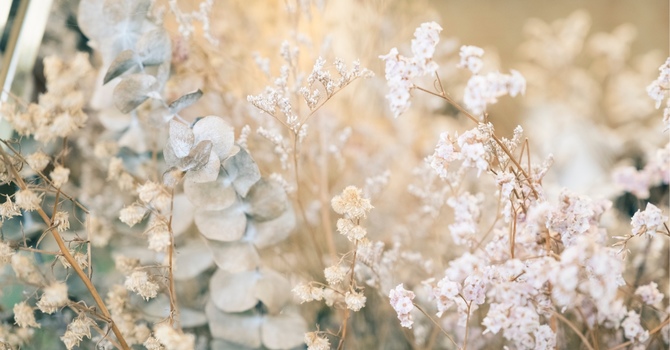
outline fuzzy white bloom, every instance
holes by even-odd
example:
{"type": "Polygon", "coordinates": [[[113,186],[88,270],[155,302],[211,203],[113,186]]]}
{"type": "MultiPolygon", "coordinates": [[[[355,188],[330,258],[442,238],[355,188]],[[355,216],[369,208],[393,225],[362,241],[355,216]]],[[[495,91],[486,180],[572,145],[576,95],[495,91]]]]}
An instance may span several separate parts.
{"type": "Polygon", "coordinates": [[[629,166],[614,169],[612,176],[613,180],[617,186],[641,199],[645,199],[649,197],[650,193],[649,194],[650,181],[648,172],[642,171],[638,171],[635,167],[629,166]]]}
{"type": "Polygon", "coordinates": [[[51,314],[59,310],[63,306],[67,304],[69,300],[68,297],[68,289],[66,284],[61,282],[54,282],[48,286],[43,289],[43,293],[40,299],[36,304],[39,309],[44,313],[51,314]]]}
{"type": "MultiPolygon", "coordinates": [[[[84,253],[71,250],[70,249],[70,253],[73,257],[76,263],[82,268],[86,268],[88,265],[88,255],[84,253]]],[[[58,261],[66,268],[72,268],[71,264],[67,260],[63,255],[59,255],[58,257],[58,261]]]]}
{"type": "Polygon", "coordinates": [[[22,209],[27,211],[31,211],[36,210],[40,208],[42,196],[37,194],[31,190],[27,189],[16,192],[14,196],[16,205],[17,205],[22,209]]]}
{"type": "Polygon", "coordinates": [[[0,268],[2,268],[4,264],[6,264],[11,261],[12,256],[16,253],[6,242],[0,241],[0,268]]]}
{"type": "Polygon", "coordinates": [[[668,217],[663,215],[662,210],[650,203],[648,203],[644,211],[638,210],[631,219],[632,231],[632,235],[645,235],[648,237],[653,237],[657,231],[663,229],[663,225],[668,219],[668,217]]]}
{"type": "Polygon", "coordinates": [[[52,223],[56,227],[59,232],[63,232],[69,229],[70,228],[69,217],[69,213],[62,211],[58,211],[54,216],[52,223]]]}
{"type": "Polygon", "coordinates": [[[143,344],[144,347],[148,350],[163,350],[165,349],[162,345],[159,340],[153,337],[149,337],[143,344]]]}
{"type": "Polygon", "coordinates": [[[459,294],[461,290],[461,286],[460,284],[449,279],[449,277],[445,277],[439,281],[436,287],[432,291],[433,295],[436,299],[438,312],[436,316],[441,317],[444,312],[448,310],[451,306],[455,304],[455,300],[459,294]]]}
{"type": "Polygon", "coordinates": [[[95,322],[82,313],[74,320],[69,324],[65,333],[61,338],[65,345],[68,350],[72,349],[77,346],[82,341],[84,337],[91,338],[90,327],[96,324],[95,322]]]}
{"type": "Polygon", "coordinates": [[[304,339],[307,346],[309,350],[329,350],[331,349],[329,340],[327,338],[319,336],[318,332],[309,332],[305,334],[304,339]]]}
{"type": "Polygon", "coordinates": [[[134,204],[121,209],[119,219],[124,223],[131,227],[138,223],[142,221],[147,212],[146,208],[138,204],[134,204]]]}
{"type": "Polygon", "coordinates": [[[649,337],[649,332],[646,330],[644,330],[640,323],[640,315],[633,311],[629,311],[626,318],[621,325],[624,331],[625,338],[635,341],[642,342],[646,341],[649,337]]]}
{"type": "Polygon", "coordinates": [[[364,307],[366,302],[366,298],[362,292],[350,292],[345,293],[345,301],[347,308],[353,311],[358,311],[364,307]]]}
{"type": "Polygon", "coordinates": [[[70,169],[66,168],[61,165],[57,165],[52,171],[49,175],[55,187],[59,188],[63,186],[68,181],[70,173],[70,169]]]}
{"type": "Polygon", "coordinates": [[[650,84],[647,88],[647,93],[652,99],[656,101],[656,108],[658,109],[667,95],[670,90],[670,57],[668,57],[663,65],[659,66],[659,75],[657,79],[650,84]]]}
{"type": "Polygon", "coordinates": [[[403,283],[390,291],[389,296],[391,305],[396,312],[398,318],[401,322],[401,326],[411,329],[414,321],[411,312],[414,309],[413,300],[415,298],[415,294],[411,291],[404,289],[403,283]]]}
{"type": "Polygon", "coordinates": [[[487,105],[496,103],[501,96],[508,95],[513,97],[520,94],[525,94],[526,84],[525,78],[517,71],[511,69],[511,75],[504,74],[497,72],[492,72],[485,75],[473,75],[469,80],[466,86],[463,98],[464,103],[469,110],[476,116],[481,116],[486,110],[487,105]]]}
{"type": "Polygon", "coordinates": [[[658,285],[654,282],[650,282],[649,284],[641,286],[636,289],[635,294],[641,297],[642,301],[646,304],[651,305],[655,305],[659,303],[663,300],[664,296],[658,289],[658,285]]]}
{"type": "Polygon", "coordinates": [[[13,254],[10,259],[12,268],[14,271],[18,279],[26,283],[34,285],[39,285],[44,282],[44,277],[38,268],[35,264],[33,259],[21,254],[13,254]]]}
{"type": "Polygon", "coordinates": [[[463,285],[462,294],[465,300],[473,303],[479,305],[483,304],[485,300],[486,296],[486,285],[484,280],[480,276],[476,275],[470,275],[464,280],[463,285]]]}
{"type": "Polygon", "coordinates": [[[167,323],[162,323],[154,326],[154,337],[164,346],[166,350],[190,350],[195,348],[195,336],[192,334],[184,333],[176,330],[167,323]]]}
{"type": "Polygon", "coordinates": [[[447,200],[447,204],[454,209],[454,223],[449,225],[448,227],[455,244],[460,245],[473,243],[475,239],[474,237],[478,230],[477,226],[481,215],[480,206],[484,198],[482,194],[473,195],[467,192],[465,192],[456,197],[451,197],[447,200]]]}
{"type": "Polygon", "coordinates": [[[414,37],[411,47],[414,57],[406,57],[399,54],[397,48],[392,48],[388,54],[379,56],[385,63],[385,75],[390,91],[386,96],[390,103],[390,108],[396,118],[408,109],[410,104],[410,91],[413,86],[411,79],[426,75],[433,75],[438,68],[438,66],[432,59],[436,46],[439,41],[439,34],[442,29],[436,22],[428,22],[423,24],[415,30],[414,37]]]}
{"type": "Polygon", "coordinates": [[[159,289],[159,285],[151,280],[147,272],[145,271],[135,271],[126,278],[125,283],[125,287],[129,290],[137,293],[146,300],[156,297],[159,289]]]}
{"type": "Polygon", "coordinates": [[[324,275],[329,285],[336,285],[343,281],[345,277],[347,272],[345,267],[338,265],[327,267],[324,271],[324,275]]]}
{"type": "Polygon", "coordinates": [[[30,168],[37,172],[40,172],[44,170],[48,164],[49,164],[50,160],[49,156],[44,153],[40,151],[31,154],[26,157],[26,161],[30,168]]]}
{"type": "Polygon", "coordinates": [[[314,286],[307,284],[301,283],[295,286],[292,290],[293,294],[300,299],[301,304],[305,302],[315,301],[313,300],[319,301],[323,299],[324,295],[324,289],[319,287],[314,286]]]}
{"type": "Polygon", "coordinates": [[[4,203],[0,204],[0,217],[2,217],[2,220],[11,219],[12,217],[21,215],[20,209],[16,203],[14,203],[8,195],[6,195],[6,199],[4,203]]]}
{"type": "Polygon", "coordinates": [[[30,327],[40,328],[40,324],[37,323],[34,314],[33,308],[24,301],[14,305],[13,310],[15,322],[18,326],[23,328],[30,327]]]}
{"type": "Polygon", "coordinates": [[[367,213],[373,208],[368,198],[364,198],[361,190],[353,186],[348,186],[343,190],[342,194],[336,196],[331,200],[331,204],[335,212],[351,219],[358,219],[366,217],[367,213]]]}
{"type": "Polygon", "coordinates": [[[466,68],[472,72],[473,74],[477,74],[481,69],[483,65],[482,57],[484,53],[483,49],[477,46],[463,45],[460,49],[459,56],[460,54],[460,62],[458,66],[460,68],[466,68]]]}

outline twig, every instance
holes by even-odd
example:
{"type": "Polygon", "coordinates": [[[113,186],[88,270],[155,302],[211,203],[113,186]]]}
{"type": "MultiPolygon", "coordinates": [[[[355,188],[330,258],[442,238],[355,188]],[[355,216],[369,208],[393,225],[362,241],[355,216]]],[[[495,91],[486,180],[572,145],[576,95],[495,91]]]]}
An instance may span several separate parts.
{"type": "Polygon", "coordinates": [[[414,303],[412,304],[421,312],[437,327],[438,327],[441,332],[459,349],[461,349],[456,342],[441,326],[438,322],[434,319],[423,309],[418,305],[418,304],[414,303]]]}
{"type": "MultiPolygon", "coordinates": [[[[49,228],[63,256],[70,265],[89,291],[91,295],[105,317],[110,319],[110,325],[122,349],[130,349],[125,340],[121,332],[113,320],[101,297],[96,288],[86,274],[81,268],[69,251],[62,237],[53,224],[50,218],[42,208],[38,206],[37,212],[49,228]]],[[[0,155],[12,173],[15,182],[21,190],[26,190],[28,187],[11,162],[8,155],[4,149],[0,146],[0,155]]]]}
{"type": "Polygon", "coordinates": [[[575,332],[582,341],[585,346],[590,350],[595,350],[589,342],[587,338],[578,330],[576,326],[560,313],[554,310],[552,310],[554,315],[560,320],[564,323],[575,332]]]}

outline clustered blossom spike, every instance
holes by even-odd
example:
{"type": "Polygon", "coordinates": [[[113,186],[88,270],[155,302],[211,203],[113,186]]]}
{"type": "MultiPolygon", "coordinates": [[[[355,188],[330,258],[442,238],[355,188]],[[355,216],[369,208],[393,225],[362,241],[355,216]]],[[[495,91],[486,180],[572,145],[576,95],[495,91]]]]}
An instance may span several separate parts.
{"type": "Polygon", "coordinates": [[[484,171],[488,170],[489,164],[490,152],[486,151],[490,148],[491,137],[493,130],[492,125],[488,125],[482,124],[481,127],[474,128],[465,132],[459,136],[457,132],[454,138],[447,132],[441,134],[433,155],[427,159],[429,164],[438,174],[442,178],[447,178],[448,174],[447,170],[450,164],[456,161],[462,161],[462,167],[476,168],[478,172],[478,177],[484,171]]]}
{"type": "Polygon", "coordinates": [[[400,54],[397,48],[392,48],[390,52],[386,55],[379,56],[385,63],[385,75],[390,91],[386,96],[390,103],[390,107],[392,112],[396,118],[410,107],[410,92],[413,87],[412,79],[427,75],[434,75],[438,68],[437,63],[432,58],[439,40],[439,34],[442,30],[441,26],[434,22],[427,22],[422,24],[415,31],[411,45],[413,57],[406,57],[400,54]]]}
{"type": "Polygon", "coordinates": [[[413,301],[416,295],[411,291],[405,289],[402,283],[390,291],[389,296],[391,305],[396,312],[398,318],[401,322],[401,326],[411,329],[414,321],[411,312],[414,308],[413,301]]]}
{"type": "MultiPolygon", "coordinates": [[[[655,107],[658,109],[661,105],[664,99],[668,98],[670,91],[670,57],[668,57],[664,63],[659,68],[659,76],[647,88],[647,93],[656,103],[655,107]]],[[[666,107],[663,112],[663,120],[666,130],[670,127],[670,99],[666,99],[666,107]]]]}
{"type": "Polygon", "coordinates": [[[662,210],[650,203],[648,203],[644,211],[638,210],[631,219],[632,231],[633,236],[644,235],[650,238],[654,236],[657,231],[664,229],[664,224],[668,219],[668,217],[663,215],[662,210]]]}

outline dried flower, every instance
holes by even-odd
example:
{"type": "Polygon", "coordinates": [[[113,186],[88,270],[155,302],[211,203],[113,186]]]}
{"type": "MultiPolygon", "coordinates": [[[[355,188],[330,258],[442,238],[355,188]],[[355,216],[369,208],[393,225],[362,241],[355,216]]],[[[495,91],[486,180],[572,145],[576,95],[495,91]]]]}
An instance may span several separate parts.
{"type": "Polygon", "coordinates": [[[167,323],[162,323],[154,326],[154,337],[164,346],[166,350],[190,350],[195,348],[195,337],[193,334],[189,334],[178,331],[173,328],[167,323]]]}
{"type": "Polygon", "coordinates": [[[55,187],[59,188],[63,186],[68,181],[70,173],[70,170],[60,165],[59,165],[54,168],[50,174],[50,177],[55,187]]]}
{"type": "Polygon", "coordinates": [[[331,349],[329,340],[327,338],[319,336],[319,332],[309,332],[305,334],[305,342],[309,350],[327,350],[331,349]]]}
{"type": "Polygon", "coordinates": [[[12,268],[19,279],[26,283],[34,285],[40,285],[43,283],[44,279],[43,275],[35,264],[33,260],[21,254],[13,254],[10,259],[12,268]]]}
{"type": "Polygon", "coordinates": [[[142,221],[147,212],[146,208],[137,204],[134,204],[121,209],[119,219],[124,223],[131,227],[138,223],[142,221]]]}
{"type": "Polygon", "coordinates": [[[69,214],[66,212],[62,211],[58,211],[54,216],[52,223],[56,227],[59,232],[63,232],[69,229],[70,227],[69,218],[69,214]]]}
{"type": "Polygon", "coordinates": [[[42,195],[37,194],[31,190],[26,189],[24,190],[20,190],[16,192],[14,196],[16,204],[22,209],[27,211],[31,211],[39,209],[41,205],[42,195]]]}
{"type": "Polygon", "coordinates": [[[631,220],[632,230],[632,234],[635,236],[643,234],[650,238],[654,236],[657,231],[663,229],[663,225],[668,219],[668,217],[663,215],[663,212],[653,204],[648,203],[644,211],[638,210],[633,216],[631,220]]]}
{"type": "Polygon", "coordinates": [[[398,318],[401,322],[401,326],[411,329],[414,321],[411,312],[414,308],[413,301],[416,295],[411,291],[405,290],[403,284],[400,284],[390,291],[389,296],[391,305],[396,312],[398,318]]]}
{"type": "Polygon", "coordinates": [[[367,213],[374,207],[370,203],[369,199],[363,197],[361,190],[353,186],[348,186],[343,191],[341,195],[336,196],[332,199],[331,204],[335,212],[351,219],[358,219],[366,217],[367,213]]]}
{"type": "Polygon", "coordinates": [[[13,310],[15,322],[18,326],[23,328],[27,327],[31,327],[40,328],[40,324],[36,322],[33,310],[32,306],[31,308],[25,301],[14,305],[13,310]]]}
{"type": "Polygon", "coordinates": [[[151,280],[147,272],[143,271],[135,271],[126,278],[125,287],[129,290],[137,293],[146,300],[156,297],[160,286],[151,280]]]}
{"type": "Polygon", "coordinates": [[[68,296],[68,289],[66,284],[61,282],[55,282],[44,288],[43,293],[40,299],[37,303],[37,307],[44,313],[51,314],[59,310],[62,306],[66,305],[69,301],[68,296]]]}
{"type": "Polygon", "coordinates": [[[336,285],[343,281],[346,276],[346,268],[339,265],[336,265],[328,267],[324,270],[324,275],[327,282],[331,285],[336,285]]]}
{"type": "Polygon", "coordinates": [[[350,292],[345,293],[345,301],[347,308],[353,311],[358,311],[364,307],[366,302],[366,298],[362,292],[350,292]]]}
{"type": "Polygon", "coordinates": [[[664,297],[663,293],[659,292],[658,285],[654,282],[650,282],[649,284],[640,286],[636,290],[634,294],[640,296],[643,302],[648,305],[654,305],[658,304],[662,301],[664,297]]]}
{"type": "Polygon", "coordinates": [[[25,158],[27,163],[34,171],[39,172],[43,171],[46,167],[49,164],[50,160],[49,156],[44,153],[40,151],[35,152],[29,155],[25,158]]]}

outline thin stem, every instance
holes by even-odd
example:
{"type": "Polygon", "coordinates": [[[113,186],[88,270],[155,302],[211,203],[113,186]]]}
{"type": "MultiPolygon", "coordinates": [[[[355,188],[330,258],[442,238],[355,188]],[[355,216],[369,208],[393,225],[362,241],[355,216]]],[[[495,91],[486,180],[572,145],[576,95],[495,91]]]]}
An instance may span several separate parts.
{"type": "MultiPolygon", "coordinates": [[[[650,336],[656,333],[661,330],[664,326],[670,323],[670,317],[668,317],[660,324],[648,332],[650,336]]],[[[609,350],[616,350],[624,348],[633,343],[632,341],[628,341],[608,349],[609,350]]]]}
{"type": "Polygon", "coordinates": [[[470,301],[467,305],[467,315],[465,328],[465,332],[463,344],[463,350],[467,350],[467,344],[469,332],[469,322],[471,314],[470,312],[471,310],[472,301],[470,301]]]}
{"type": "Polygon", "coordinates": [[[418,304],[414,303],[412,304],[421,312],[437,327],[438,327],[441,332],[459,349],[461,349],[455,341],[441,326],[438,322],[434,319],[423,309],[418,305],[418,304]]]}
{"type": "MultiPolygon", "coordinates": [[[[354,247],[354,251],[349,273],[350,273],[349,291],[353,289],[355,284],[355,277],[354,272],[357,255],[358,240],[357,240],[354,247]]],[[[349,308],[346,308],[344,317],[342,325],[342,335],[339,342],[337,350],[343,349],[344,343],[346,338],[348,318],[349,318],[350,312],[349,308]]]]}
{"type": "MultiPolygon", "coordinates": [[[[111,321],[109,323],[122,349],[130,349],[125,340],[121,332],[113,320],[110,313],[104,303],[96,288],[86,274],[81,268],[69,251],[62,237],[53,225],[52,221],[42,208],[38,206],[37,210],[38,214],[47,225],[55,240],[63,256],[70,265],[89,291],[91,295],[105,317],[111,321]]],[[[28,187],[11,162],[8,155],[4,149],[0,146],[0,155],[12,173],[15,182],[21,190],[26,190],[28,187]]]]}
{"type": "Polygon", "coordinates": [[[170,237],[170,244],[168,248],[169,264],[168,274],[169,284],[170,312],[170,325],[174,327],[175,319],[178,327],[179,325],[179,312],[177,299],[176,295],[176,291],[174,275],[174,233],[172,227],[173,214],[174,206],[174,187],[171,192],[171,196],[170,213],[167,225],[170,237]]]}
{"type": "Polygon", "coordinates": [[[582,341],[585,346],[590,350],[595,350],[589,342],[587,338],[578,330],[576,326],[565,317],[557,311],[553,310],[553,314],[575,332],[582,341]]]}

